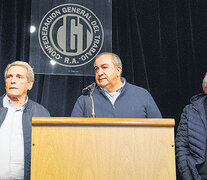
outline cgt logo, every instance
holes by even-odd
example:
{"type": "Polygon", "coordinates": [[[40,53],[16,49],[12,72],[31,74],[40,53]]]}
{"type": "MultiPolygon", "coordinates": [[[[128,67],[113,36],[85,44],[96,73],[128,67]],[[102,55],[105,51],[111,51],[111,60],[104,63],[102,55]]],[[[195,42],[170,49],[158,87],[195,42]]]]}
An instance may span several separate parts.
{"type": "Polygon", "coordinates": [[[95,58],[101,49],[103,45],[104,36],[102,24],[101,23],[94,13],[85,7],[75,4],[62,4],[52,9],[45,15],[41,21],[39,28],[38,35],[40,45],[43,51],[49,58],[53,60],[57,63],[63,66],[71,67],[75,67],[82,66],[88,63],[95,58]]]}

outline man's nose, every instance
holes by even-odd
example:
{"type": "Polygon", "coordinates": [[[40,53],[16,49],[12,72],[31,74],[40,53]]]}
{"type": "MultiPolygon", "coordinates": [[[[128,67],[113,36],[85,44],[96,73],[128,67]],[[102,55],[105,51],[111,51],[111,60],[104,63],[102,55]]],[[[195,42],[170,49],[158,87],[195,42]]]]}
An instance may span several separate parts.
{"type": "Polygon", "coordinates": [[[16,77],[12,77],[11,79],[11,83],[15,83],[16,81],[16,77]]]}
{"type": "Polygon", "coordinates": [[[103,75],[103,71],[104,70],[100,69],[99,68],[98,73],[99,76],[103,75]]]}

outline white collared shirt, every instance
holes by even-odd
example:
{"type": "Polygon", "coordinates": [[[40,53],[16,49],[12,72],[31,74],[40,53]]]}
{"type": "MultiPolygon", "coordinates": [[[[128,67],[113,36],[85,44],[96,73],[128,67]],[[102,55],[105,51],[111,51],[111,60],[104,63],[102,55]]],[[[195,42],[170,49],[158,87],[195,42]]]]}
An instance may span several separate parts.
{"type": "MultiPolygon", "coordinates": [[[[7,95],[6,95],[3,100],[3,106],[8,108],[8,111],[5,119],[0,128],[0,179],[24,179],[24,142],[23,135],[22,120],[23,110],[25,109],[25,105],[26,103],[20,108],[16,110],[13,106],[13,104],[10,100],[7,95]]],[[[26,101],[27,102],[28,100],[28,96],[26,101]]]]}

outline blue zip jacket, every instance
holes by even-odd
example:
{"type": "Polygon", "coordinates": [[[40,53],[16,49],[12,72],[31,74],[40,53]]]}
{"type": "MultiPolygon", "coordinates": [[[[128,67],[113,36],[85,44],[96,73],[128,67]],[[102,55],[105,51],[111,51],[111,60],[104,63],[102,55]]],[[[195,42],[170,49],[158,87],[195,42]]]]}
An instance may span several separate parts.
{"type": "Polygon", "coordinates": [[[206,115],[204,107],[204,103],[207,97],[207,95],[205,94],[200,94],[193,96],[191,99],[191,104],[187,105],[184,109],[182,113],[181,117],[176,136],[176,155],[178,168],[184,180],[189,180],[193,179],[197,180],[201,180],[201,176],[198,173],[198,169],[197,171],[196,165],[202,164],[205,161],[206,145],[207,127],[206,129],[207,122],[206,115]]]}
{"type": "MultiPolygon", "coordinates": [[[[93,93],[93,97],[95,110],[95,117],[124,118],[160,118],[162,117],[160,112],[157,106],[152,97],[148,91],[140,87],[130,84],[126,82],[120,94],[116,100],[114,106],[101,90],[99,86],[96,87],[93,93]]],[[[77,100],[73,109],[71,116],[74,117],[91,117],[92,108],[91,101],[88,95],[81,95],[77,100]]]]}

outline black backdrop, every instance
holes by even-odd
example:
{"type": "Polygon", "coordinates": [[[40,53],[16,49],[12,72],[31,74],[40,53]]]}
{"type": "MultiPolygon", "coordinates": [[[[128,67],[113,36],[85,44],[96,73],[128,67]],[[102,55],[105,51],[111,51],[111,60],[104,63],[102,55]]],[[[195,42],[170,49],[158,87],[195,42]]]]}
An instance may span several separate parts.
{"type": "MultiPolygon", "coordinates": [[[[196,93],[202,92],[201,85],[204,74],[207,70],[207,4],[206,0],[129,0],[112,0],[113,25],[112,30],[113,39],[112,44],[114,53],[119,54],[123,62],[123,75],[129,82],[147,89],[151,93],[165,118],[175,118],[176,122],[176,129],[179,122],[180,115],[184,106],[189,103],[189,98],[196,93]]],[[[29,45],[30,35],[29,31],[31,7],[31,0],[0,0],[0,94],[5,94],[3,73],[7,64],[15,60],[29,61],[29,45]]],[[[77,98],[81,93],[81,89],[94,81],[94,77],[68,76],[44,75],[36,75],[36,80],[33,89],[29,94],[30,98],[44,105],[50,112],[52,116],[70,116],[74,104],[77,98]]]]}

